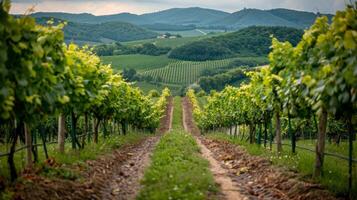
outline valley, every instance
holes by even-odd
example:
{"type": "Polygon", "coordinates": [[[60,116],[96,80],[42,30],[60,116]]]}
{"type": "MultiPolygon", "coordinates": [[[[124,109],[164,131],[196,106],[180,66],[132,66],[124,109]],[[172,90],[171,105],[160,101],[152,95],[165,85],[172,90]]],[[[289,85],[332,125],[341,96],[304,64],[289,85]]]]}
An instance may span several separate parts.
{"type": "Polygon", "coordinates": [[[309,2],[264,0],[235,2],[231,0],[214,1],[119,1],[107,0],[75,1],[38,1],[32,8],[33,0],[0,0],[0,200],[102,200],[248,200],[252,199],[291,200],[352,200],[357,199],[357,10],[357,1],[344,2],[319,0],[309,2]]]}

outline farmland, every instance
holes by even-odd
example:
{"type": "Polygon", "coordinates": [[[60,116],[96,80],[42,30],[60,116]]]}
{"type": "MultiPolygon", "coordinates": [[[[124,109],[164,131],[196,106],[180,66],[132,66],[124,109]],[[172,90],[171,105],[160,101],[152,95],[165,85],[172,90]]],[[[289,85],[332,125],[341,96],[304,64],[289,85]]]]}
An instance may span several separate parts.
{"type": "Polygon", "coordinates": [[[216,33],[218,34],[207,35],[203,35],[190,37],[186,37],[169,39],[157,39],[159,38],[153,39],[139,40],[135,41],[125,42],[122,44],[129,45],[138,45],[146,43],[153,43],[161,47],[168,47],[175,48],[183,45],[186,44],[203,39],[215,36],[222,34],[223,33],[216,33]]]}
{"type": "Polygon", "coordinates": [[[142,73],[145,75],[149,75],[157,79],[159,76],[162,82],[168,83],[185,84],[190,84],[196,82],[204,69],[215,69],[225,67],[229,65],[232,61],[232,59],[224,59],[226,60],[210,61],[201,62],[181,61],[173,62],[162,68],[155,69],[142,73]]]}
{"type": "Polygon", "coordinates": [[[101,57],[102,62],[105,64],[111,64],[113,68],[120,71],[126,68],[134,69],[138,71],[145,71],[158,68],[164,67],[170,63],[174,61],[174,59],[170,59],[165,56],[156,56],[142,55],[138,55],[134,54],[136,55],[125,55],[109,56],[105,56],[101,57]]]}

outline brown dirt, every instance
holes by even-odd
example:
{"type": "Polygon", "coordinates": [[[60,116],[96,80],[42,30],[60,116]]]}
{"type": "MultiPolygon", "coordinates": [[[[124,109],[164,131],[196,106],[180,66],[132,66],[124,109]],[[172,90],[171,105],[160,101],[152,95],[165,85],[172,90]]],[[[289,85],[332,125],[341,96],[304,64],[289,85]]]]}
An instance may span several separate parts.
{"type": "Polygon", "coordinates": [[[52,167],[65,168],[69,168],[81,174],[81,178],[73,181],[56,178],[51,178],[43,177],[33,170],[23,174],[22,181],[18,182],[11,190],[15,192],[14,199],[19,200],[30,200],[34,199],[39,200],[76,200],[91,199],[95,200],[104,199],[135,199],[136,194],[140,189],[140,180],[143,176],[144,170],[148,164],[150,159],[150,155],[161,134],[166,132],[171,128],[172,114],[172,98],[170,98],[165,117],[161,121],[160,126],[158,130],[159,134],[144,139],[135,144],[127,145],[120,148],[107,155],[102,156],[95,160],[87,161],[85,165],[75,165],[67,166],[55,164],[52,167]]]}
{"type": "Polygon", "coordinates": [[[199,130],[193,121],[192,116],[191,105],[187,98],[183,102],[183,106],[186,107],[186,118],[188,129],[197,135],[198,141],[202,142],[203,146],[206,147],[213,158],[224,170],[225,176],[228,176],[233,183],[235,191],[236,189],[242,195],[231,198],[226,194],[226,199],[278,199],[315,200],[328,200],[336,199],[332,194],[317,184],[302,181],[299,174],[286,170],[288,169],[273,166],[270,161],[258,156],[254,156],[250,155],[240,147],[225,141],[212,140],[199,135],[199,130]]]}
{"type": "Polygon", "coordinates": [[[223,199],[232,200],[240,199],[244,200],[249,198],[245,196],[240,193],[239,189],[229,176],[228,170],[224,169],[220,164],[213,156],[210,150],[206,148],[206,146],[202,144],[200,139],[198,135],[199,131],[193,122],[192,115],[192,107],[188,99],[184,97],[183,102],[183,126],[186,131],[194,134],[196,141],[201,150],[202,157],[209,161],[210,165],[210,169],[214,177],[216,183],[220,186],[220,191],[223,193],[219,197],[219,199],[223,199]]]}

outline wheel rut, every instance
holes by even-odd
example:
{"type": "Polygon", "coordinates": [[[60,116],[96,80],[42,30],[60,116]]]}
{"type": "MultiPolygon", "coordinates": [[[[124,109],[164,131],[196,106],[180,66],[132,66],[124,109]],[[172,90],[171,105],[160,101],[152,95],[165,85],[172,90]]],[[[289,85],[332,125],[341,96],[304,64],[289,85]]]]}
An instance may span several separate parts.
{"type": "MultiPolygon", "coordinates": [[[[27,181],[26,184],[18,183],[14,188],[14,199],[32,199],[45,200],[49,199],[54,200],[80,200],[87,199],[100,200],[105,199],[109,200],[114,199],[134,199],[140,190],[140,180],[143,176],[145,168],[149,165],[151,152],[163,134],[171,129],[173,106],[173,101],[170,97],[165,116],[161,119],[159,128],[157,134],[141,140],[133,144],[128,144],[110,153],[93,160],[86,161],[85,166],[74,164],[68,167],[80,173],[82,177],[80,180],[68,180],[56,178],[51,179],[34,173],[24,175],[27,181]]],[[[64,167],[60,165],[55,167],[64,167]]]]}
{"type": "Polygon", "coordinates": [[[336,198],[328,191],[318,184],[303,180],[299,174],[277,166],[273,166],[269,160],[258,156],[252,156],[240,147],[225,141],[210,139],[200,135],[200,131],[195,124],[192,117],[192,106],[187,96],[183,101],[183,108],[184,126],[187,131],[195,135],[197,143],[201,148],[202,155],[211,163],[211,170],[214,175],[216,182],[221,185],[221,190],[226,200],[255,199],[287,200],[290,199],[299,200],[303,199],[308,200],[335,200],[336,198]]]}
{"type": "Polygon", "coordinates": [[[198,129],[193,122],[192,115],[192,110],[191,105],[189,101],[186,96],[186,98],[184,98],[182,103],[183,113],[183,125],[185,130],[193,134],[201,150],[201,153],[204,158],[209,161],[210,165],[210,169],[212,173],[217,184],[219,184],[223,195],[220,199],[233,200],[243,200],[250,198],[244,195],[239,191],[241,190],[232,180],[229,176],[229,172],[221,166],[219,162],[213,156],[212,152],[202,143],[200,138],[198,129]]]}
{"type": "Polygon", "coordinates": [[[135,198],[140,190],[140,181],[144,174],[145,169],[149,166],[150,162],[150,157],[154,148],[160,139],[162,134],[171,130],[172,126],[173,106],[173,99],[170,97],[165,116],[161,120],[161,125],[159,129],[159,134],[149,138],[144,142],[134,151],[128,154],[132,154],[131,158],[121,165],[116,169],[116,173],[111,180],[108,188],[103,191],[102,199],[112,200],[122,200],[135,199],[135,198]]]}

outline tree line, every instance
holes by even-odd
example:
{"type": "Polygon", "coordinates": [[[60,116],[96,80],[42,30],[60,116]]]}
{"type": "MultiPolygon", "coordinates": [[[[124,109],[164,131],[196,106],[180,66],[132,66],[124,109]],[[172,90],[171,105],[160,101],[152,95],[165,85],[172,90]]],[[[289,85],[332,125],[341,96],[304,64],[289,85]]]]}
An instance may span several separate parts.
{"type": "Polygon", "coordinates": [[[265,56],[270,52],[271,40],[270,36],[272,35],[282,41],[289,41],[295,46],[301,38],[303,31],[298,29],[285,27],[267,27],[253,26],[251,27],[245,28],[238,31],[220,36],[204,39],[181,46],[172,50],[169,55],[170,58],[193,61],[216,60],[239,56],[265,56]]]}
{"type": "Polygon", "coordinates": [[[96,45],[94,48],[94,52],[99,56],[105,56],[122,55],[135,54],[139,54],[157,56],[165,54],[166,54],[172,49],[169,47],[160,47],[152,43],[145,43],[141,45],[132,46],[124,45],[118,42],[112,44],[108,44],[96,45]]]}

